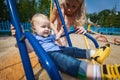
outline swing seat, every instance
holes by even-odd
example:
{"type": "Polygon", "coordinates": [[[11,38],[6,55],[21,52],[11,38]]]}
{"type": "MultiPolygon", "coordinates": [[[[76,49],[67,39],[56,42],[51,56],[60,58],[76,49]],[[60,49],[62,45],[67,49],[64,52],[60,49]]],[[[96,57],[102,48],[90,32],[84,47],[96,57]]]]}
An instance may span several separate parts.
{"type": "Polygon", "coordinates": [[[108,43],[107,45],[102,47],[98,48],[92,58],[91,56],[91,59],[93,59],[97,62],[101,64],[105,61],[105,59],[109,56],[111,51],[110,46],[108,43]]]}

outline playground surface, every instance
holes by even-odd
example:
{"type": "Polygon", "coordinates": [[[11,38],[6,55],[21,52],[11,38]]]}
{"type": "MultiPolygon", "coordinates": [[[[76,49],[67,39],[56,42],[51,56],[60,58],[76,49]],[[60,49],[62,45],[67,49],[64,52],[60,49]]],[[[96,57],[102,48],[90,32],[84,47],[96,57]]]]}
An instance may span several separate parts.
{"type": "MultiPolygon", "coordinates": [[[[25,76],[20,57],[19,52],[17,48],[15,46],[16,41],[14,37],[10,37],[10,36],[8,37],[0,37],[0,80],[24,80],[26,79],[25,76]]],[[[36,56],[34,52],[33,52],[29,54],[32,65],[34,72],[36,80],[50,80],[45,70],[41,68],[39,63],[38,62],[37,56],[36,56]]],[[[110,44],[111,48],[111,53],[109,57],[108,57],[104,63],[105,64],[120,64],[120,56],[119,58],[120,52],[120,45],[110,44]]],[[[86,48],[84,40],[81,35],[72,34],[71,36],[70,36],[73,43],[73,47],[74,46],[81,48],[86,48]]],[[[111,43],[114,39],[114,38],[118,38],[120,41],[120,36],[112,35],[106,35],[106,36],[111,43]]],[[[74,78],[67,79],[70,77],[66,75],[63,75],[63,80],[74,80],[74,78]]],[[[91,49],[95,49],[94,44],[89,40],[88,40],[91,49]]],[[[99,45],[101,46],[105,45],[105,43],[100,41],[98,41],[99,45]]],[[[95,36],[97,35],[93,35],[91,36],[95,36]]]]}

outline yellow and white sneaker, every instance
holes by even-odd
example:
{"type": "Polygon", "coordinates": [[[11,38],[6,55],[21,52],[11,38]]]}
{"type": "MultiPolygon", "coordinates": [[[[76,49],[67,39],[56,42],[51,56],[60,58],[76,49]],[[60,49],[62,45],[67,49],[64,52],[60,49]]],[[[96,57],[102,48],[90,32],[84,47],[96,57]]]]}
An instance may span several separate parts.
{"type": "Polygon", "coordinates": [[[119,65],[113,64],[115,65],[102,65],[101,68],[102,80],[120,80],[120,63],[119,65]]]}
{"type": "Polygon", "coordinates": [[[105,61],[105,59],[109,56],[111,51],[110,46],[110,44],[106,44],[108,45],[98,48],[95,52],[95,54],[90,58],[93,59],[97,62],[101,64],[105,61]]]}

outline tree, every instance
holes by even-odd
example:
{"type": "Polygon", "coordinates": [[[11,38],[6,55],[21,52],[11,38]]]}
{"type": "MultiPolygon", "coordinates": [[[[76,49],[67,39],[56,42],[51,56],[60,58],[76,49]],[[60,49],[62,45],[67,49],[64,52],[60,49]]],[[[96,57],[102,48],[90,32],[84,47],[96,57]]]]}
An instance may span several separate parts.
{"type": "Polygon", "coordinates": [[[0,3],[0,21],[8,19],[6,20],[10,20],[8,12],[7,7],[5,3],[5,0],[1,0],[0,3]]]}
{"type": "Polygon", "coordinates": [[[119,11],[117,15],[116,12],[114,16],[113,26],[116,27],[120,27],[120,13],[119,11]]]}
{"type": "Polygon", "coordinates": [[[29,21],[34,14],[35,14],[37,9],[35,0],[20,0],[20,2],[15,4],[17,4],[17,7],[20,18],[21,22],[29,21]]]}
{"type": "Polygon", "coordinates": [[[98,17],[97,13],[92,13],[94,14],[87,14],[87,17],[91,19],[90,20],[94,23],[96,23],[98,19],[98,17]]]}
{"type": "MultiPolygon", "coordinates": [[[[30,20],[32,16],[36,13],[42,13],[48,16],[50,15],[50,0],[37,0],[39,1],[33,0],[14,0],[16,4],[19,17],[21,22],[25,22],[30,20]]],[[[5,5],[5,0],[1,0],[0,5],[0,20],[10,20],[9,17],[9,15],[6,4],[5,5]]]]}
{"type": "Polygon", "coordinates": [[[107,10],[104,10],[100,12],[99,13],[98,15],[99,19],[98,23],[103,26],[109,26],[110,22],[109,17],[110,19],[109,14],[110,16],[110,10],[106,9],[107,10]]]}
{"type": "Polygon", "coordinates": [[[120,22],[119,24],[120,18],[120,12],[117,12],[117,15],[116,12],[114,9],[111,10],[107,9],[106,9],[102,11],[97,14],[95,13],[91,14],[87,14],[87,17],[90,18],[91,21],[95,23],[97,19],[98,24],[97,22],[97,24],[105,27],[120,27],[120,22]]]}
{"type": "Polygon", "coordinates": [[[39,8],[38,10],[40,10],[37,12],[42,13],[48,16],[50,15],[50,0],[39,0],[39,6],[38,4],[39,8]]]}

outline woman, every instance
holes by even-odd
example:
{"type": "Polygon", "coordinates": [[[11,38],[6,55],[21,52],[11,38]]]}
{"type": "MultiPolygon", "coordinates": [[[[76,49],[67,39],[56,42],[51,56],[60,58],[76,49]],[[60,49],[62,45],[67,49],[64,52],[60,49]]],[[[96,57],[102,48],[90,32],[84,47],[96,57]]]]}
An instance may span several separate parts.
{"type": "MultiPolygon", "coordinates": [[[[86,11],[85,0],[73,0],[75,1],[71,0],[59,0],[59,2],[63,16],[68,30],[68,32],[70,28],[72,25],[75,29],[79,29],[75,32],[78,34],[82,34],[80,33],[84,34],[86,32],[83,27],[85,25],[86,21],[86,11]]],[[[56,7],[55,5],[51,14],[50,21],[52,24],[53,26],[53,23],[56,27],[51,26],[52,29],[55,35],[56,34],[61,30],[61,34],[58,35],[64,34],[63,33],[63,28],[61,27],[62,25],[58,12],[56,7]]],[[[65,38],[66,37],[60,39],[61,42],[62,43],[58,45],[66,46],[67,44],[67,42],[65,38]]]]}

